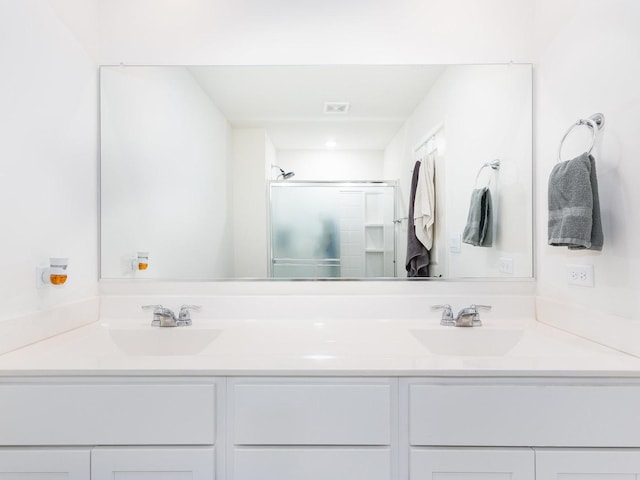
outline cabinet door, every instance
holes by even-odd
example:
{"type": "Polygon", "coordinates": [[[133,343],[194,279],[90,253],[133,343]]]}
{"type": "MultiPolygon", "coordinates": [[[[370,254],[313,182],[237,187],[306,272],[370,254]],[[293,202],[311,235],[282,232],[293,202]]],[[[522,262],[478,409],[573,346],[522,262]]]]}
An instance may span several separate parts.
{"type": "Polygon", "coordinates": [[[586,450],[564,449],[551,450],[551,449],[536,450],[536,480],[640,480],[640,450],[602,450],[592,449],[586,450]]]}
{"type": "Polygon", "coordinates": [[[501,449],[467,448],[454,449],[440,448],[412,448],[410,454],[410,480],[534,480],[534,452],[529,449],[501,449]]]}
{"type": "Polygon", "coordinates": [[[90,478],[90,451],[86,449],[38,449],[2,448],[0,452],[0,480],[85,480],[90,478]]]}
{"type": "Polygon", "coordinates": [[[91,480],[210,480],[214,478],[214,449],[209,447],[143,448],[126,448],[94,448],[91,453],[91,480]]]}

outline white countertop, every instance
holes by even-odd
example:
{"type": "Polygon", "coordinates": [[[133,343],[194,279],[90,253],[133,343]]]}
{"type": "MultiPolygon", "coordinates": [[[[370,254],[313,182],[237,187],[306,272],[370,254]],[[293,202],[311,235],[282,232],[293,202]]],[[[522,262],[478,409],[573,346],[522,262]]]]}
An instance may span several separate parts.
{"type": "Polygon", "coordinates": [[[0,356],[0,376],[59,376],[223,375],[386,376],[582,376],[640,377],[640,359],[533,321],[484,320],[484,326],[477,328],[441,327],[436,320],[215,320],[199,319],[190,327],[164,328],[151,327],[148,321],[128,319],[105,319],[0,356]],[[465,345],[463,354],[446,354],[458,345],[465,345]],[[413,333],[432,343],[428,348],[413,333]]]}

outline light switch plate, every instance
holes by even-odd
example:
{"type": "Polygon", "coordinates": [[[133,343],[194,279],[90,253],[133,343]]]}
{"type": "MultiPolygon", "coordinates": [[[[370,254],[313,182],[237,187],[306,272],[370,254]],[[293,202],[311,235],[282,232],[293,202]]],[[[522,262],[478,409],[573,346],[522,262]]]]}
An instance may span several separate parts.
{"type": "Polygon", "coordinates": [[[460,253],[461,251],[461,235],[459,234],[451,234],[449,238],[449,249],[451,253],[460,253]]]}

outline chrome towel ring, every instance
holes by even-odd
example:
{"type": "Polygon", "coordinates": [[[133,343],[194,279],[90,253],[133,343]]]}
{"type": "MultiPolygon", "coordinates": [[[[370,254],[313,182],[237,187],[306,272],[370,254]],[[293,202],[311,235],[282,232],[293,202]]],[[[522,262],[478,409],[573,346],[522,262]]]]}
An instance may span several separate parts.
{"type": "MultiPolygon", "coordinates": [[[[480,176],[480,175],[484,169],[484,168],[489,167],[493,170],[499,170],[500,166],[500,161],[501,160],[497,159],[496,160],[489,162],[483,164],[480,168],[476,176],[474,184],[474,188],[477,188],[477,183],[480,176]]],[[[489,182],[492,181],[490,177],[489,182]]]]}
{"type": "Polygon", "coordinates": [[[560,163],[561,161],[561,152],[563,144],[565,140],[571,131],[577,126],[585,125],[592,129],[592,136],[590,144],[587,150],[587,153],[590,153],[595,143],[596,138],[598,131],[602,129],[604,125],[605,120],[604,115],[600,113],[592,114],[588,119],[580,119],[571,126],[566,132],[562,138],[558,150],[558,158],[557,162],[560,163]]]}

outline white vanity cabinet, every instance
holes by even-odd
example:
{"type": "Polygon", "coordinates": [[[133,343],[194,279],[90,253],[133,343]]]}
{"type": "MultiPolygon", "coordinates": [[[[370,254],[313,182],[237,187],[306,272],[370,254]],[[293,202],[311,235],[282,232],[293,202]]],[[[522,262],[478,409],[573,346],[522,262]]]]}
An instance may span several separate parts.
{"type": "Polygon", "coordinates": [[[166,480],[211,480],[215,478],[214,457],[214,451],[212,447],[155,447],[151,448],[137,447],[98,447],[91,450],[91,480],[112,480],[120,478],[128,480],[147,480],[151,478],[166,480]]]}
{"type": "Polygon", "coordinates": [[[178,377],[130,377],[44,377],[0,378],[0,480],[184,480],[504,480],[640,480],[640,381],[635,379],[591,378],[425,377],[178,377]]]}
{"type": "Polygon", "coordinates": [[[640,450],[634,449],[536,449],[536,480],[636,480],[640,478],[640,450]]]}
{"type": "Polygon", "coordinates": [[[412,448],[410,452],[409,479],[415,480],[535,480],[535,462],[533,450],[512,448],[508,449],[482,448],[412,448]]]}
{"type": "Polygon", "coordinates": [[[54,448],[0,448],[0,480],[86,480],[90,478],[90,449],[54,448]]]}
{"type": "Polygon", "coordinates": [[[250,378],[246,379],[228,379],[228,436],[227,479],[232,480],[322,480],[332,478],[355,480],[390,480],[396,478],[396,443],[397,381],[392,379],[316,378],[301,379],[250,378]]]}

